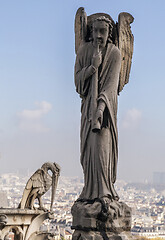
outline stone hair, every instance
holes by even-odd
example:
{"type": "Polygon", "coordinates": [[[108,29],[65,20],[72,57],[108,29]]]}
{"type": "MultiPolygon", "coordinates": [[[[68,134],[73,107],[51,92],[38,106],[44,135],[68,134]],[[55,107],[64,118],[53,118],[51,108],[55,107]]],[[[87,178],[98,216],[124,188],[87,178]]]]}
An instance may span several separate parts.
{"type": "Polygon", "coordinates": [[[112,32],[112,30],[113,26],[111,20],[110,19],[105,17],[106,16],[101,16],[97,18],[96,18],[93,23],[97,21],[104,21],[109,24],[109,26],[112,32]]]}

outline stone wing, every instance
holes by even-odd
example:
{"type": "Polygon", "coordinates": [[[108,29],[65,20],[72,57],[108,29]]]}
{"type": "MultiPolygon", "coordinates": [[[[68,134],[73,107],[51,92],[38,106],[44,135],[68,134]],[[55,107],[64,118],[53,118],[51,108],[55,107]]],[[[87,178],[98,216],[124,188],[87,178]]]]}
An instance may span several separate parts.
{"type": "Polygon", "coordinates": [[[119,14],[118,19],[118,25],[117,23],[118,31],[118,46],[121,52],[121,68],[119,82],[118,90],[118,94],[121,92],[125,84],[127,84],[129,80],[129,76],[131,67],[132,60],[133,50],[134,37],[132,33],[130,24],[134,21],[134,19],[132,15],[128,13],[124,12],[123,12],[119,14]]]}
{"type": "Polygon", "coordinates": [[[31,176],[26,185],[26,189],[42,188],[43,188],[44,185],[43,178],[44,171],[41,169],[39,169],[31,176]]]}
{"type": "Polygon", "coordinates": [[[77,10],[75,18],[75,49],[76,55],[78,50],[78,49],[80,45],[84,42],[85,42],[85,40],[87,32],[87,16],[85,11],[83,7],[81,7],[77,10]]]}

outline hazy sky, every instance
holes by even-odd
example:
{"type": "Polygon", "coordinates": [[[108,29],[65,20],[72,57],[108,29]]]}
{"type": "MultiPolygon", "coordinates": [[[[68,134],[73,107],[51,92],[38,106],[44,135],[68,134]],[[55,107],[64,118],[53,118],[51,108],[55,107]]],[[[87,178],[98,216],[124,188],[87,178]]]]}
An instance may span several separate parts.
{"type": "Polygon", "coordinates": [[[76,10],[83,5],[88,15],[98,12],[107,12],[116,21],[120,12],[125,11],[130,12],[135,18],[132,28],[135,39],[133,61],[129,84],[124,89],[119,98],[118,119],[119,141],[119,155],[118,178],[127,180],[140,181],[151,179],[153,171],[165,171],[165,112],[164,108],[165,70],[164,58],[165,54],[165,37],[164,22],[165,0],[119,0],[115,1],[109,0],[91,0],[86,1],[74,0],[30,0],[26,1],[18,0],[0,0],[0,110],[1,114],[0,121],[0,151],[1,173],[27,169],[34,171],[47,161],[55,161],[62,166],[62,175],[82,176],[82,171],[79,160],[80,99],[75,90],[73,73],[75,57],[74,46],[74,19],[76,10]]]}

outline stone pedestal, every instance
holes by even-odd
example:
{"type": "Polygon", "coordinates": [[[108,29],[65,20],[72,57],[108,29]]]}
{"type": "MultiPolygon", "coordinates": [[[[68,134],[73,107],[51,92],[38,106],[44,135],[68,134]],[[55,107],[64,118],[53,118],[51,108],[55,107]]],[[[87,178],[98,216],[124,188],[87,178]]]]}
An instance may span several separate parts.
{"type": "Polygon", "coordinates": [[[126,231],[130,231],[131,227],[131,208],[124,203],[116,200],[111,200],[107,198],[103,199],[99,199],[94,201],[76,201],[73,206],[72,209],[73,220],[72,227],[75,231],[73,235],[73,240],[77,240],[86,239],[93,240],[122,239],[120,235],[121,233],[126,231]]]}
{"type": "Polygon", "coordinates": [[[130,232],[124,232],[121,234],[117,234],[110,232],[105,232],[89,231],[83,231],[77,230],[73,233],[72,240],[78,240],[76,239],[81,240],[134,240],[134,239],[130,232]]]}
{"type": "MultiPolygon", "coordinates": [[[[53,217],[52,213],[39,210],[21,209],[4,208],[0,208],[0,240],[5,240],[10,232],[14,232],[15,236],[14,239],[17,240],[32,240],[37,239],[35,240],[48,239],[44,237],[46,236],[47,237],[52,234],[47,233],[47,234],[40,232],[39,229],[45,219],[50,219],[53,217]]],[[[51,240],[51,235],[50,238],[51,240]]]]}

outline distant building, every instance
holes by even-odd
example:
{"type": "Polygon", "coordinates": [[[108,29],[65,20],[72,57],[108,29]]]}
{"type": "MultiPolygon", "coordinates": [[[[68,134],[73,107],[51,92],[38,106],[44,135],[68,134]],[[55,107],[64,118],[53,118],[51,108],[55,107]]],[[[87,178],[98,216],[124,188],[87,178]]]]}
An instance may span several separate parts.
{"type": "Polygon", "coordinates": [[[153,172],[153,184],[156,185],[165,185],[165,172],[153,172]]]}
{"type": "Polygon", "coordinates": [[[6,192],[2,191],[0,191],[0,208],[7,208],[8,206],[8,201],[6,192]]]}

